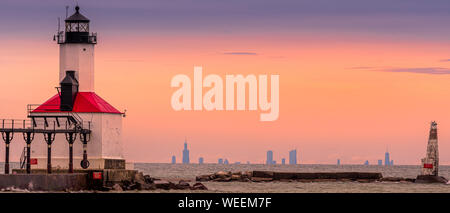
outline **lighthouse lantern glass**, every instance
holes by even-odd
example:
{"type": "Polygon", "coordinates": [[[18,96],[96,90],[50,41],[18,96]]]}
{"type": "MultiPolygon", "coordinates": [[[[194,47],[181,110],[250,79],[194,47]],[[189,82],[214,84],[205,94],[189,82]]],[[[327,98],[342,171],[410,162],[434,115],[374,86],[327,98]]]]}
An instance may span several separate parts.
{"type": "Polygon", "coordinates": [[[89,23],[83,22],[67,22],[66,25],[66,32],[89,32],[89,23]]]}

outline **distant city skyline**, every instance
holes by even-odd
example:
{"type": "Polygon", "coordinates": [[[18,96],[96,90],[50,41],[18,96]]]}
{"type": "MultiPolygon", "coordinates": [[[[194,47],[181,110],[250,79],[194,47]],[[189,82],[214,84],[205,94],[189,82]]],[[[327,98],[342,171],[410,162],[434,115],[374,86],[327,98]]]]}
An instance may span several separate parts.
{"type": "MultiPolygon", "coordinates": [[[[184,147],[184,148],[182,152],[182,163],[186,164],[190,163],[189,160],[190,156],[189,155],[189,151],[187,141],[185,138],[184,147]]],[[[266,160],[262,163],[268,165],[272,165],[277,164],[277,162],[274,158],[274,153],[271,149],[266,152],[266,160]]],[[[298,150],[294,149],[288,152],[289,158],[289,165],[296,165],[297,163],[297,151],[298,150]]],[[[388,150],[386,150],[385,155],[385,160],[384,165],[388,166],[390,165],[394,165],[394,161],[390,158],[390,154],[388,150]]],[[[230,164],[230,162],[227,158],[218,158],[217,160],[217,164],[226,164],[224,165],[230,164]]],[[[285,165],[286,163],[286,158],[282,157],[280,158],[281,165],[285,165]]],[[[204,159],[203,157],[199,157],[198,162],[198,164],[202,164],[204,163],[204,159]]],[[[383,165],[383,160],[378,159],[376,162],[376,165],[383,165]]],[[[172,164],[176,164],[176,159],[175,155],[173,156],[172,157],[172,164]]],[[[363,164],[364,165],[370,165],[370,161],[369,160],[365,160],[363,164]]],[[[336,165],[341,165],[341,159],[337,159],[337,161],[336,165]]],[[[236,164],[240,164],[240,161],[234,161],[236,162],[231,162],[231,163],[236,164]]],[[[247,164],[250,164],[250,161],[247,161],[247,164]]]]}
{"type": "MultiPolygon", "coordinates": [[[[190,151],[188,148],[187,138],[184,142],[184,147],[182,151],[182,164],[190,164],[190,151]]],[[[273,150],[268,150],[266,153],[266,160],[262,164],[270,165],[277,164],[277,162],[274,158],[274,154],[273,150]]],[[[297,149],[293,149],[288,152],[289,158],[289,165],[297,165],[297,149]]],[[[385,156],[384,165],[394,165],[394,161],[391,157],[389,152],[386,148],[385,156]]],[[[226,158],[217,158],[217,164],[240,164],[240,161],[231,162],[226,158]]],[[[199,156],[198,160],[198,164],[204,164],[204,158],[199,156]]],[[[280,164],[285,165],[286,163],[286,158],[281,157],[280,164]]],[[[176,157],[174,154],[171,159],[171,163],[174,164],[176,163],[176,157]]],[[[382,165],[383,161],[379,159],[375,161],[377,165],[382,165]]],[[[366,165],[370,165],[370,160],[365,160],[363,164],[366,165]]],[[[337,159],[336,165],[341,165],[341,159],[337,159]]],[[[247,161],[247,164],[250,164],[250,161],[247,161]]]]}

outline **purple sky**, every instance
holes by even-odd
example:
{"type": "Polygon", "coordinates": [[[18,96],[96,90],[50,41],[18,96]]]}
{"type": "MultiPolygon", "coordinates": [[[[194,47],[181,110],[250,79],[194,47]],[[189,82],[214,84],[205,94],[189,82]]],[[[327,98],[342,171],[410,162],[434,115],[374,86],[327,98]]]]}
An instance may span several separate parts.
{"type": "MultiPolygon", "coordinates": [[[[84,14],[95,21],[94,27],[99,31],[115,31],[123,33],[125,29],[131,33],[174,33],[179,32],[204,33],[256,33],[264,31],[300,32],[321,31],[326,33],[354,33],[377,33],[377,35],[419,38],[448,40],[448,24],[450,20],[450,1],[444,0],[423,1],[419,0],[380,0],[376,1],[362,0],[284,0],[280,1],[264,0],[230,0],[226,1],[212,0],[133,0],[129,1],[113,0],[98,0],[94,1],[78,0],[84,14]]],[[[32,36],[26,33],[48,34],[56,30],[56,16],[65,17],[65,5],[71,5],[69,13],[73,12],[74,0],[3,0],[0,9],[0,16],[1,34],[11,34],[19,36],[32,36]]]]}

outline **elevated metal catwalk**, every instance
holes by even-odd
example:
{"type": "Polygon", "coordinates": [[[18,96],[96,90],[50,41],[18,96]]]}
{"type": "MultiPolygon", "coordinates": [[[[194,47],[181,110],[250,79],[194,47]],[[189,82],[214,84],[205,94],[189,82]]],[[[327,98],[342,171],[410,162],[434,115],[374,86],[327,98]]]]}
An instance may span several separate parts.
{"type": "Polygon", "coordinates": [[[90,139],[91,129],[91,121],[84,122],[78,114],[68,111],[63,112],[59,111],[59,105],[55,106],[55,110],[48,110],[45,112],[34,113],[33,111],[40,105],[28,105],[27,110],[29,120],[1,119],[0,130],[3,139],[5,143],[5,174],[9,174],[9,146],[16,133],[21,133],[26,143],[26,169],[27,173],[31,173],[31,144],[36,133],[41,133],[44,135],[44,139],[48,146],[47,155],[47,172],[52,173],[51,156],[51,146],[54,140],[56,134],[65,134],[66,139],[69,144],[69,173],[73,173],[73,146],[78,134],[83,146],[83,159],[81,162],[81,167],[85,169],[89,168],[89,162],[87,159],[87,143],[90,139]]]}

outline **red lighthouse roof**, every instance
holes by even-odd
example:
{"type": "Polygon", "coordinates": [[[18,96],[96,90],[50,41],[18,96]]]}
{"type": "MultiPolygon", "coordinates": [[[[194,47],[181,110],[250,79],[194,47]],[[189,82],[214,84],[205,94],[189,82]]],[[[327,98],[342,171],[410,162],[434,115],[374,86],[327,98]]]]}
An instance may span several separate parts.
{"type": "MultiPolygon", "coordinates": [[[[93,92],[78,92],[75,99],[74,106],[72,112],[76,112],[83,113],[81,112],[110,113],[115,113],[120,114],[121,112],[116,109],[96,94],[93,92]]],[[[40,113],[59,112],[63,112],[60,109],[60,96],[57,94],[38,107],[31,112],[34,113],[40,113]]]]}

